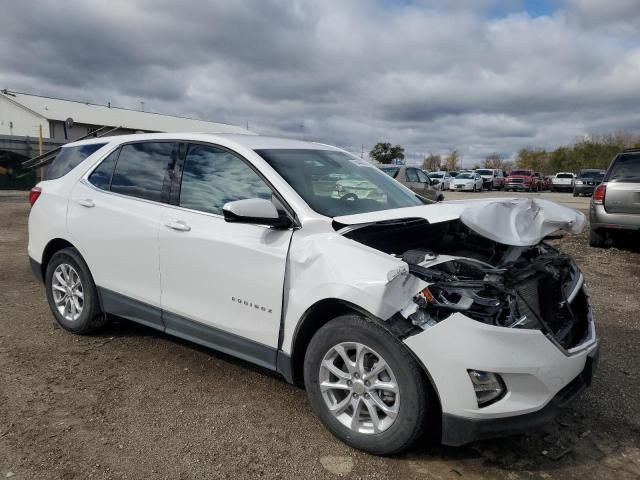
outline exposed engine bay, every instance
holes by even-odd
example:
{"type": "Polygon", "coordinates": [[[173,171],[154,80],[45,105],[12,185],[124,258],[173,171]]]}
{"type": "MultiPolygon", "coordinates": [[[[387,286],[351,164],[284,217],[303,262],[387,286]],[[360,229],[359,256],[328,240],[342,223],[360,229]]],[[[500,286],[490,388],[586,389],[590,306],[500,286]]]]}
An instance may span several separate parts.
{"type": "Polygon", "coordinates": [[[371,224],[342,233],[347,237],[402,259],[409,267],[409,273],[431,284],[414,297],[415,308],[406,313],[413,324],[424,329],[431,327],[458,312],[483,323],[501,327],[541,330],[562,349],[569,350],[585,342],[591,333],[589,328],[590,308],[582,275],[572,259],[544,242],[531,246],[510,246],[489,239],[471,230],[459,220],[431,224],[423,219],[405,219],[371,224]]]}

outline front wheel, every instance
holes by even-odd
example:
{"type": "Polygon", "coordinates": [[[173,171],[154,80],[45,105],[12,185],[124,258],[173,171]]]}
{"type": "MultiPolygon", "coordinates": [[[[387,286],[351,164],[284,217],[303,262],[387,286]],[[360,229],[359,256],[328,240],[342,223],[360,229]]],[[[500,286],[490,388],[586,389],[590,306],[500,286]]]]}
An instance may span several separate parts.
{"type": "MultiPolygon", "coordinates": [[[[305,385],[310,402],[314,411],[325,425],[338,439],[355,448],[377,455],[390,455],[404,450],[422,435],[428,415],[427,407],[435,403],[423,372],[404,345],[382,327],[369,319],[354,314],[337,317],[322,327],[313,337],[306,352],[304,370],[305,385]]],[[[433,418],[434,428],[440,420],[433,418]]]]}

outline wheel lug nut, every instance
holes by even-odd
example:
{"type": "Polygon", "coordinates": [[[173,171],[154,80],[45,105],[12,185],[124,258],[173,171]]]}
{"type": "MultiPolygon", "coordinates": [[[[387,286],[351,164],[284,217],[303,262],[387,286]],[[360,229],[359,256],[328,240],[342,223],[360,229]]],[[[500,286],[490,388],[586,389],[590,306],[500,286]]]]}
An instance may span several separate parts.
{"type": "Polygon", "coordinates": [[[369,394],[367,392],[366,394],[365,392],[364,397],[368,399],[369,398],[369,394]]]}
{"type": "Polygon", "coordinates": [[[359,374],[357,373],[355,373],[354,376],[355,378],[359,378],[359,374]]]}
{"type": "Polygon", "coordinates": [[[365,381],[365,386],[368,386],[366,387],[370,386],[370,382],[369,381],[365,381]]]}
{"type": "Polygon", "coordinates": [[[351,380],[348,380],[347,383],[348,386],[351,386],[352,384],[351,380]]]}
{"type": "Polygon", "coordinates": [[[355,392],[353,395],[354,398],[357,398],[358,396],[357,392],[356,394],[355,392]]]}

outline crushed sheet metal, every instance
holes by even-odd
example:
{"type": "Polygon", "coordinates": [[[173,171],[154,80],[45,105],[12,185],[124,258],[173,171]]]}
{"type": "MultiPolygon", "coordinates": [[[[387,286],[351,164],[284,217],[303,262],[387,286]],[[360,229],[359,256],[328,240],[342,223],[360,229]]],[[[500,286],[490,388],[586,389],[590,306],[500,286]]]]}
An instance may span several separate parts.
{"type": "Polygon", "coordinates": [[[585,215],[578,211],[547,200],[524,198],[499,200],[487,203],[481,208],[468,208],[462,211],[460,215],[461,222],[477,233],[489,239],[503,244],[515,246],[525,246],[536,245],[547,236],[559,230],[564,230],[576,234],[583,230],[585,223],[585,215]]]}

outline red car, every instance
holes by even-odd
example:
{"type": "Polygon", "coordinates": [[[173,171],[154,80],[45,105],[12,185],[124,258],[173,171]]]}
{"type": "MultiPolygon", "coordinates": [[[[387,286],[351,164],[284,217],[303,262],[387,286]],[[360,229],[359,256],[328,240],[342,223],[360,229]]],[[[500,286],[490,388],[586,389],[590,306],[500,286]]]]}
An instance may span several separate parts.
{"type": "Polygon", "coordinates": [[[539,174],[537,175],[532,170],[519,169],[511,171],[505,182],[505,191],[515,191],[519,190],[524,191],[539,191],[541,188],[541,182],[539,174]]]}

